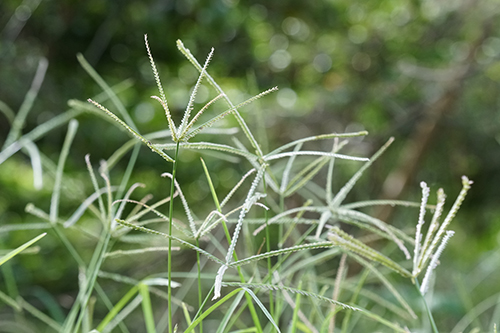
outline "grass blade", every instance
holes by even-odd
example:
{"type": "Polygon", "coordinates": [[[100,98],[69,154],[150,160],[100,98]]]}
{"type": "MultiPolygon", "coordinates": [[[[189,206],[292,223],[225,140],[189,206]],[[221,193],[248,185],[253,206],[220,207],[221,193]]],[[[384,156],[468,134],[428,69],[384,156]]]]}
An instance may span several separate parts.
{"type": "Polygon", "coordinates": [[[45,236],[48,233],[43,233],[20,246],[13,250],[8,253],[0,258],[0,266],[30,246],[45,236]]]}

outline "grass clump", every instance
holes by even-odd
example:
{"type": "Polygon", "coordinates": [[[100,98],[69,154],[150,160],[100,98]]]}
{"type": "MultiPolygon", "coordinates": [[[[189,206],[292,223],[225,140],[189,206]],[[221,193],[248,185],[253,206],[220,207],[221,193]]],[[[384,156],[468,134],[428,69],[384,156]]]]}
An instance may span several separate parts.
{"type": "MultiPolygon", "coordinates": [[[[79,292],[63,323],[58,323],[25,304],[25,309],[54,330],[62,332],[128,332],[128,318],[134,318],[142,307],[142,330],[148,332],[317,332],[382,330],[407,333],[418,324],[415,304],[402,294],[393,280],[394,272],[416,287],[416,293],[422,296],[429,290],[438,260],[453,232],[448,229],[472,182],[463,176],[463,188],[445,219],[440,222],[445,200],[443,189],[438,190],[436,205],[428,205],[429,187],[423,182],[421,204],[403,201],[366,201],[345,203],[347,197],[363,174],[393,142],[392,137],[370,159],[342,153],[350,138],[368,135],[365,131],[350,133],[326,133],[296,140],[266,152],[260,147],[268,147],[269,143],[259,142],[240,112],[243,107],[277,90],[273,87],[240,103],[234,103],[207,70],[214,52],[213,48],[202,65],[179,40],[178,48],[199,73],[180,123],[174,120],[146,37],[146,48],[160,96],[152,96],[164,110],[168,130],[142,135],[113,91],[80,55],[78,60],[105,92],[118,111],[120,116],[107,109],[99,99],[88,99],[89,104],[74,100],[69,102],[74,112],[103,112],[133,137],[95,171],[88,154],[85,159],[94,191],[69,218],[61,218],[59,208],[65,162],[78,126],[76,119],[70,122],[65,142],[55,172],[55,181],[49,214],[31,204],[26,210],[47,222],[46,229],[58,236],[80,268],[79,292]],[[205,179],[213,201],[213,209],[207,213],[192,207],[178,179],[179,173],[190,173],[178,156],[181,150],[218,153],[238,161],[237,167],[246,171],[224,197],[217,191],[206,163],[201,159],[205,179]],[[139,141],[166,161],[171,171],[160,175],[169,180],[169,190],[165,198],[150,204],[151,196],[133,199],[135,190],[145,185],[135,184],[129,186],[140,147],[139,141]],[[167,270],[137,279],[103,270],[103,264],[121,256],[149,256],[152,252],[167,253],[167,270]],[[414,236],[364,212],[361,209],[378,205],[396,205],[420,208],[414,236]],[[73,228],[96,240],[96,245],[89,262],[83,259],[65,233],[73,228]],[[358,170],[338,191],[333,186],[337,160],[344,160],[358,170]],[[185,272],[175,272],[173,250],[195,251],[196,258],[185,272]],[[203,81],[212,87],[213,97],[194,113],[196,94],[203,81]],[[113,185],[111,169],[131,150],[126,172],[118,185],[113,185]],[[111,299],[101,285],[102,281],[112,281],[128,288],[118,299],[111,299]],[[82,216],[89,211],[99,223],[99,232],[81,225],[82,216]],[[105,316],[94,316],[94,302],[102,302],[107,308],[105,316]],[[239,131],[225,129],[223,121],[226,117],[234,117],[239,131]],[[388,299],[369,291],[374,283],[384,286],[388,299]],[[424,237],[424,218],[429,209],[435,213],[424,237]],[[226,143],[197,140],[207,135],[229,139],[226,143]],[[137,248],[126,250],[116,249],[120,244],[133,241],[138,244],[137,248]],[[313,148],[320,141],[329,143],[328,151],[313,148]],[[370,238],[384,241],[385,248],[370,245],[370,238]],[[359,273],[347,272],[351,264],[359,273]],[[222,109],[215,115],[207,116],[214,109],[222,109]]],[[[2,294],[2,298],[14,307],[23,306],[10,296],[2,294]]],[[[428,309],[426,315],[434,332],[439,331],[428,309]]],[[[11,145],[23,143],[10,136],[11,145]]]]}

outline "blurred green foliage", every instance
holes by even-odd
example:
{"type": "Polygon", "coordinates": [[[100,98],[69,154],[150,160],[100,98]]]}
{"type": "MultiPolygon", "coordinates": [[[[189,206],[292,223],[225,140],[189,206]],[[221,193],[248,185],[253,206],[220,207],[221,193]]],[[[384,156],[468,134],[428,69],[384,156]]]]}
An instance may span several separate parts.
{"type": "MultiPolygon", "coordinates": [[[[0,146],[6,138],[12,119],[25,98],[41,57],[47,58],[49,65],[46,76],[28,117],[23,134],[67,109],[67,99],[84,99],[100,93],[101,89],[79,66],[75,55],[80,52],[111,86],[131,78],[132,85],[118,94],[141,131],[157,131],[167,127],[160,107],[148,97],[157,94],[142,37],[146,32],[173,112],[184,109],[198,72],[177,52],[175,41],[179,38],[201,60],[213,46],[216,53],[209,69],[236,102],[271,86],[279,86],[279,91],[242,111],[252,127],[265,132],[273,145],[308,135],[366,129],[371,133],[359,146],[358,154],[369,156],[390,136],[396,137],[396,143],[361,182],[358,196],[374,198],[390,195],[391,188],[402,185],[390,182],[390,175],[400,172],[408,176],[408,193],[400,191],[397,197],[419,199],[418,183],[425,179],[433,188],[444,187],[450,195],[459,191],[460,177],[463,173],[475,182],[454,225],[457,232],[443,261],[451,271],[465,276],[484,255],[497,250],[500,240],[500,99],[500,5],[495,1],[386,0],[382,1],[313,0],[253,1],[223,0],[133,1],[80,1],[2,0],[0,4],[0,117],[0,146]],[[409,170],[404,161],[415,146],[424,145],[422,138],[428,141],[415,158],[415,171],[409,170]],[[418,133],[429,124],[434,126],[425,138],[418,133]],[[264,127],[257,116],[258,108],[267,116],[264,127]]],[[[80,125],[66,172],[73,181],[71,195],[63,199],[61,215],[69,214],[77,208],[89,188],[83,156],[89,152],[94,163],[111,155],[129,136],[95,115],[85,114],[78,118],[80,125]]],[[[28,158],[18,153],[0,166],[0,224],[35,221],[24,213],[25,203],[34,202],[45,209],[50,203],[51,180],[49,176],[41,192],[33,189],[28,158]]],[[[40,265],[39,258],[25,257],[13,268],[21,286],[38,285],[49,289],[59,285],[62,296],[78,272],[66,265],[65,257],[47,256],[40,265]],[[63,278],[63,273],[72,275],[72,279],[63,278]]],[[[148,184],[147,192],[166,194],[166,182],[158,177],[169,166],[143,148],[133,180],[148,184]]],[[[36,142],[48,164],[57,162],[65,131],[58,128],[36,142]]],[[[223,168],[217,160],[207,159],[218,189],[229,189],[237,178],[235,170],[223,168]]],[[[192,202],[203,203],[208,194],[204,181],[181,173],[180,178],[192,202]]],[[[12,248],[36,234],[4,231],[0,238],[5,247],[12,248]]],[[[197,153],[185,152],[180,159],[193,162],[193,174],[202,175],[197,153]]],[[[416,216],[397,211],[391,220],[395,223],[412,225],[416,216]]],[[[484,296],[500,288],[488,276],[480,285],[484,296]]],[[[40,242],[45,255],[57,253],[57,245],[51,245],[47,238],[40,242]]],[[[464,308],[452,314],[443,314],[451,326],[463,315],[464,308]]],[[[201,87],[196,103],[204,103],[210,97],[208,87],[201,87]]],[[[455,297],[453,284],[439,286],[455,297]]]]}

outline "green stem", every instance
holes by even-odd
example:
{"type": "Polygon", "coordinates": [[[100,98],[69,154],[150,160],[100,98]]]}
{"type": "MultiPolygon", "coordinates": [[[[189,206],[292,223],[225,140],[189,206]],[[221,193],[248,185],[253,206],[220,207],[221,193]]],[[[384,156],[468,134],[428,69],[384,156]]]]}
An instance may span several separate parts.
{"type": "MultiPolygon", "coordinates": [[[[269,211],[265,210],[265,214],[266,234],[266,248],[267,252],[271,252],[270,239],[270,235],[268,221],[268,212],[269,211]]],[[[270,312],[273,319],[277,319],[275,317],[273,293],[272,291],[269,291],[270,312]]],[[[265,204],[268,208],[269,206],[267,200],[267,188],[266,184],[265,175],[263,178],[264,194],[266,194],[265,200],[265,204]]],[[[272,270],[272,266],[271,259],[270,257],[267,258],[268,274],[271,274],[272,270]]]]}
{"type": "Polygon", "coordinates": [[[420,290],[420,286],[418,281],[415,277],[415,287],[416,287],[418,292],[421,296],[425,307],[425,309],[429,318],[430,323],[434,333],[439,333],[437,326],[435,322],[432,314],[423,294],[422,294],[420,290]]]}
{"type": "MultiPolygon", "coordinates": [[[[199,309],[202,309],[202,301],[203,303],[202,295],[201,276],[201,269],[200,258],[200,254],[197,250],[196,252],[197,256],[197,267],[198,275],[197,280],[198,278],[198,297],[199,309]]],[[[200,326],[200,330],[199,328],[200,333],[203,333],[203,324],[201,321],[199,325],[200,326]]],[[[200,240],[196,239],[196,246],[199,247],[199,241],[200,240]]]]}
{"type": "Polygon", "coordinates": [[[172,296],[171,285],[171,271],[172,261],[171,254],[172,242],[171,235],[172,237],[173,215],[173,202],[175,187],[175,181],[177,165],[178,154],[179,148],[179,142],[177,142],[174,161],[173,163],[173,167],[171,185],[170,196],[169,219],[169,230],[168,251],[168,313],[169,323],[168,325],[169,329],[169,333],[173,333],[172,316],[172,304],[171,300],[172,296]]]}

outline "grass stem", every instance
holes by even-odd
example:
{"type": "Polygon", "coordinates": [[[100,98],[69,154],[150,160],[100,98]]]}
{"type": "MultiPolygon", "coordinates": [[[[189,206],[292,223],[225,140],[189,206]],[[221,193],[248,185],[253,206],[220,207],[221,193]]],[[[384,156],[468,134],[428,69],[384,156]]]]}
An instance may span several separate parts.
{"type": "Polygon", "coordinates": [[[177,142],[175,153],[175,159],[174,157],[172,176],[170,194],[169,222],[169,229],[168,250],[168,317],[169,321],[168,323],[169,333],[173,333],[172,316],[172,302],[171,277],[172,259],[171,255],[172,243],[172,239],[173,213],[173,200],[175,188],[175,180],[177,167],[179,146],[179,142],[177,142]]]}

